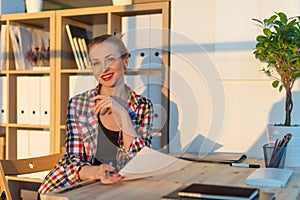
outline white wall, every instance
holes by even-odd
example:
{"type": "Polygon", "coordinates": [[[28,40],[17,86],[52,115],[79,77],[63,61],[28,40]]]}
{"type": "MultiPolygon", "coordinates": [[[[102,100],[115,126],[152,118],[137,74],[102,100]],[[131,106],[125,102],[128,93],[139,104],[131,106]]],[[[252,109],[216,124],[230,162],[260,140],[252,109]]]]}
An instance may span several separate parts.
{"type": "Polygon", "coordinates": [[[23,13],[25,10],[25,1],[23,0],[9,0],[11,1],[5,0],[0,0],[0,14],[18,13],[23,13]]]}
{"type": "MultiPolygon", "coordinates": [[[[201,149],[203,153],[213,147],[215,151],[236,152],[245,152],[250,157],[262,157],[262,146],[266,141],[266,123],[280,123],[284,121],[284,93],[280,93],[271,87],[271,81],[259,71],[262,65],[254,57],[252,53],[255,42],[255,38],[259,31],[251,19],[256,18],[262,19],[271,16],[274,12],[285,11],[289,16],[300,15],[300,2],[296,0],[290,0],[288,4],[278,0],[242,0],[172,0],[171,33],[171,78],[170,143],[170,151],[177,153],[187,151],[197,152],[201,149]],[[203,144],[203,138],[209,138],[210,142],[203,144]]],[[[300,116],[295,115],[300,111],[300,107],[294,102],[293,122],[300,123],[300,116]]],[[[300,102],[300,85],[297,81],[294,91],[294,98],[295,102],[300,102]]]]}

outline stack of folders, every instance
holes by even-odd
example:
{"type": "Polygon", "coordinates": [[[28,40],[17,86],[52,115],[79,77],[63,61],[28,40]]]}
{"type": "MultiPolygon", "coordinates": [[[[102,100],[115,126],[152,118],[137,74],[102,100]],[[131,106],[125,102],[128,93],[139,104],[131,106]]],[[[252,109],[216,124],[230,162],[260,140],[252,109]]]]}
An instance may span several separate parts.
{"type": "Polygon", "coordinates": [[[17,124],[21,124],[49,125],[50,123],[50,76],[18,76],[17,79],[17,124]]]}
{"type": "Polygon", "coordinates": [[[76,64],[78,69],[86,69],[90,68],[90,60],[88,54],[87,46],[88,34],[86,29],[69,24],[67,24],[66,27],[66,31],[70,42],[71,48],[72,49],[76,64]]]}
{"type": "Polygon", "coordinates": [[[218,185],[204,184],[194,183],[190,185],[179,189],[173,192],[162,197],[163,200],[170,199],[214,199],[235,200],[250,200],[254,199],[259,195],[260,191],[258,188],[242,187],[232,186],[218,185]]]}

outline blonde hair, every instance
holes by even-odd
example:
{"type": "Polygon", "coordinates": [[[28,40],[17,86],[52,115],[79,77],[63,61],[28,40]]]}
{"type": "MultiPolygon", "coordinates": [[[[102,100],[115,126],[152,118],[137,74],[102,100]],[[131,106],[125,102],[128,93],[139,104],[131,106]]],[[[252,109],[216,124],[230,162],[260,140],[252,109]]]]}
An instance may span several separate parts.
{"type": "Polygon", "coordinates": [[[128,50],[127,49],[122,41],[122,40],[117,37],[113,36],[109,34],[103,34],[105,35],[98,36],[92,39],[89,43],[88,48],[89,50],[95,45],[103,43],[104,41],[111,42],[111,43],[116,45],[117,46],[120,53],[122,59],[129,56],[128,50]]]}

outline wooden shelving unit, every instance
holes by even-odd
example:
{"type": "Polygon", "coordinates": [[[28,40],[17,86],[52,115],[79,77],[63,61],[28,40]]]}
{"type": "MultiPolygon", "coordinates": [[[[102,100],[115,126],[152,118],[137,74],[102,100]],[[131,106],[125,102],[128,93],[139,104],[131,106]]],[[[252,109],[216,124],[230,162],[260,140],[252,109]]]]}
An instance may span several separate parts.
{"type": "MultiPolygon", "coordinates": [[[[7,30],[6,50],[7,54],[5,62],[5,69],[0,72],[0,76],[5,76],[7,81],[6,103],[7,101],[6,123],[0,123],[0,135],[6,135],[6,159],[12,159],[17,157],[17,130],[22,129],[49,130],[50,134],[50,152],[53,153],[59,152],[65,141],[65,123],[67,108],[67,103],[69,99],[69,77],[76,75],[92,75],[91,70],[78,70],[73,56],[65,28],[65,24],[72,24],[86,29],[91,33],[91,37],[106,33],[121,32],[122,22],[122,17],[131,16],[157,14],[161,14],[162,18],[162,29],[169,29],[170,5],[169,1],[164,0],[161,2],[150,2],[125,6],[106,6],[49,11],[36,13],[9,14],[0,16],[0,24],[28,26],[48,30],[50,33],[50,68],[45,70],[16,70],[11,41],[7,30]],[[17,124],[17,76],[50,76],[50,121],[49,125],[41,125],[17,124]]],[[[169,86],[169,54],[167,51],[162,53],[161,57],[165,67],[164,72],[159,69],[130,69],[126,74],[133,76],[139,75],[158,76],[163,76],[163,85],[169,86]]],[[[168,121],[161,131],[161,142],[163,150],[167,151],[168,137],[168,121]]],[[[162,94],[166,97],[162,103],[167,112],[169,105],[169,92],[168,87],[162,87],[162,94]]],[[[163,32],[162,39],[164,48],[169,47],[169,33],[163,32]]]]}
{"type": "MultiPolygon", "coordinates": [[[[5,135],[6,139],[6,159],[13,159],[17,158],[17,130],[23,129],[28,130],[48,130],[50,133],[50,143],[54,144],[55,118],[55,48],[55,11],[46,11],[48,12],[34,13],[9,14],[0,16],[0,24],[7,24],[6,35],[5,52],[6,56],[4,69],[1,73],[1,76],[6,76],[6,94],[1,94],[6,96],[6,123],[0,124],[1,135],[5,135]],[[50,86],[50,119],[49,124],[45,125],[31,124],[18,124],[17,115],[17,76],[50,76],[50,86]],[[17,25],[49,31],[50,37],[51,39],[49,43],[50,53],[50,64],[48,69],[44,70],[16,70],[15,60],[13,52],[12,43],[10,36],[10,31],[8,27],[11,25],[17,25]]],[[[51,153],[55,151],[54,147],[52,144],[50,151],[51,153]]],[[[44,141],[36,141],[40,143],[44,141]]]]}
{"type": "MultiPolygon", "coordinates": [[[[162,29],[170,29],[169,18],[169,11],[170,7],[169,2],[163,1],[165,2],[146,3],[142,4],[136,4],[125,6],[107,6],[87,8],[72,9],[57,11],[56,16],[57,34],[58,32],[56,46],[59,51],[56,58],[56,66],[58,66],[56,73],[56,113],[61,113],[56,116],[56,132],[61,134],[56,134],[55,145],[56,143],[55,149],[58,151],[61,145],[63,145],[65,136],[65,121],[67,109],[67,103],[70,97],[68,97],[69,90],[68,81],[70,75],[79,74],[92,74],[90,70],[78,70],[74,61],[68,38],[65,29],[65,24],[70,24],[84,28],[91,32],[92,37],[106,33],[113,34],[114,31],[121,34],[122,21],[122,17],[135,16],[139,15],[162,14],[162,29]]],[[[132,69],[128,70],[127,75],[135,76],[136,75],[156,75],[163,76],[164,84],[165,85],[169,86],[169,55],[168,52],[162,55],[163,63],[167,70],[164,74],[161,69],[132,69]]],[[[167,122],[161,134],[161,142],[163,150],[167,152],[168,136],[168,124],[167,122]]],[[[169,34],[162,35],[163,41],[163,46],[169,46],[169,34]]],[[[168,98],[169,94],[168,88],[163,88],[164,95],[168,98]]],[[[168,112],[168,100],[162,103],[164,107],[168,112]]]]}

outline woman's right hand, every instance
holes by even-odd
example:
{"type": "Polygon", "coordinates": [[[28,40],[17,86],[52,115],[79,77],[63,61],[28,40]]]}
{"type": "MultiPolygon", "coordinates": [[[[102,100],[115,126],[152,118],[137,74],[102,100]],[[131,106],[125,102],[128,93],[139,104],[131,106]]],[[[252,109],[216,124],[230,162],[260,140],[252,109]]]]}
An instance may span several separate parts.
{"type": "Polygon", "coordinates": [[[102,164],[98,166],[97,175],[97,179],[100,179],[101,183],[106,184],[112,184],[120,181],[124,178],[121,174],[117,173],[116,174],[115,168],[109,165],[103,164],[102,164]]]}
{"type": "Polygon", "coordinates": [[[124,178],[121,174],[116,173],[115,168],[109,165],[103,164],[102,164],[98,166],[91,166],[89,165],[83,166],[79,172],[79,178],[83,181],[89,179],[96,179],[101,181],[101,183],[106,184],[112,184],[118,182],[124,178]],[[108,173],[106,172],[109,172],[110,176],[107,176],[108,173]]]}

